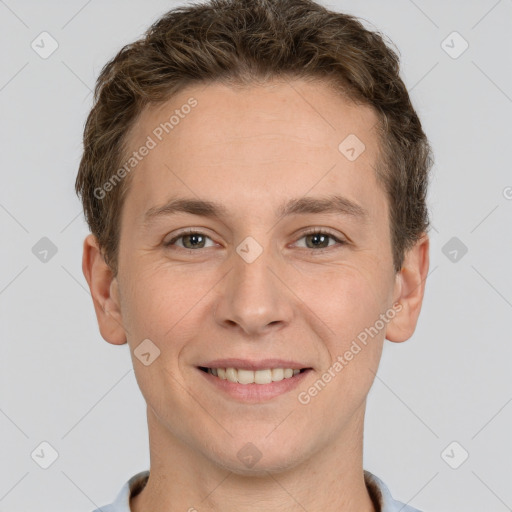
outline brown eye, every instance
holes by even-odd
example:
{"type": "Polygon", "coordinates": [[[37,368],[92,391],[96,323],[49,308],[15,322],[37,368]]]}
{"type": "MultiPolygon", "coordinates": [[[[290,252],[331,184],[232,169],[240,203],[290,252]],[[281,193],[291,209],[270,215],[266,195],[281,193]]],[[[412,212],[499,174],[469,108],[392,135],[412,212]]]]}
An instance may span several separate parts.
{"type": "Polygon", "coordinates": [[[336,243],[339,245],[344,245],[346,242],[333,235],[332,233],[325,231],[315,230],[317,231],[311,231],[307,233],[304,233],[300,240],[305,239],[306,243],[304,248],[311,249],[326,249],[336,245],[336,243]],[[330,244],[330,240],[334,240],[335,244],[330,244]]]}
{"type": "Polygon", "coordinates": [[[332,237],[330,235],[326,235],[321,233],[314,233],[316,234],[307,235],[305,236],[306,240],[311,242],[311,246],[307,243],[308,248],[325,248],[329,246],[329,241],[332,237]]]}
{"type": "Polygon", "coordinates": [[[211,240],[210,238],[202,233],[198,232],[188,231],[190,232],[182,233],[164,244],[167,247],[175,245],[184,249],[192,250],[205,248],[205,244],[207,239],[211,240]],[[181,239],[181,244],[177,244],[175,243],[181,239]]]}

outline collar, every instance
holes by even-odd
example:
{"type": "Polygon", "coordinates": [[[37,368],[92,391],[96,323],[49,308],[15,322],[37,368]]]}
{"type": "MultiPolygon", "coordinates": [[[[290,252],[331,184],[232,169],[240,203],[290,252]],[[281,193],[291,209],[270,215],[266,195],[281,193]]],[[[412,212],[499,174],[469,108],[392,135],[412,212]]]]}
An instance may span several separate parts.
{"type": "MultiPolygon", "coordinates": [[[[364,474],[365,484],[378,512],[420,512],[420,511],[404,503],[394,500],[389,490],[383,481],[365,469],[364,474]]],[[[150,471],[146,470],[138,473],[133,476],[123,485],[114,502],[107,506],[93,512],[131,512],[129,505],[130,498],[140,493],[145,486],[149,477],[150,471]]]]}

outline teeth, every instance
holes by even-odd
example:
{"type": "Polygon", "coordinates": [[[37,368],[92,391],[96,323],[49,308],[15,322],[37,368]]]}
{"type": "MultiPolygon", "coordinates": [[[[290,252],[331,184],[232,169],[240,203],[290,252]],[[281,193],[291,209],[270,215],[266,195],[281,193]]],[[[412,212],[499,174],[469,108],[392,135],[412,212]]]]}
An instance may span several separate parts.
{"type": "Polygon", "coordinates": [[[268,384],[272,382],[276,382],[290,378],[300,373],[300,369],[281,368],[269,369],[253,371],[244,369],[226,368],[227,369],[219,368],[209,368],[208,371],[211,375],[217,376],[222,379],[235,383],[248,384],[268,384]]]}
{"type": "Polygon", "coordinates": [[[268,384],[272,382],[272,371],[269,369],[265,370],[260,370],[252,372],[250,373],[254,373],[254,382],[257,384],[268,384]]]}
{"type": "Polygon", "coordinates": [[[238,375],[237,371],[233,368],[227,368],[226,371],[226,378],[231,382],[232,382],[236,383],[238,380],[238,375]]]}
{"type": "Polygon", "coordinates": [[[284,379],[284,370],[281,368],[275,368],[277,369],[272,369],[272,380],[275,381],[279,381],[284,379]]]}

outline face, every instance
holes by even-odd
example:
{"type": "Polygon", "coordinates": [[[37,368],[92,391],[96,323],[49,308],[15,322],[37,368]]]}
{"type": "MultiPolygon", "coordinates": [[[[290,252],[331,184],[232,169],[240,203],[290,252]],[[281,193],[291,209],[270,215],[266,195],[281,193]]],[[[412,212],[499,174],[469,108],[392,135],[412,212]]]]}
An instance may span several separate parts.
{"type": "Polygon", "coordinates": [[[200,458],[240,474],[293,466],[362,431],[365,399],[376,373],[384,339],[401,316],[392,306],[400,297],[403,284],[393,268],[387,198],[373,171],[378,158],[377,117],[368,107],[355,106],[323,85],[298,81],[235,89],[218,84],[187,88],[168,102],[144,111],[129,139],[133,151],[147,143],[149,135],[155,144],[134,169],[122,213],[117,277],[111,283],[112,294],[132,355],[136,378],[149,408],[150,428],[186,446],[200,458]],[[180,120],[167,132],[156,129],[178,108],[180,120]],[[255,467],[247,463],[247,456],[262,457],[255,467]],[[182,108],[192,97],[198,102],[193,108],[182,108]],[[258,383],[229,382],[233,380],[256,379],[258,383]],[[215,368],[216,376],[201,369],[215,368]]]}

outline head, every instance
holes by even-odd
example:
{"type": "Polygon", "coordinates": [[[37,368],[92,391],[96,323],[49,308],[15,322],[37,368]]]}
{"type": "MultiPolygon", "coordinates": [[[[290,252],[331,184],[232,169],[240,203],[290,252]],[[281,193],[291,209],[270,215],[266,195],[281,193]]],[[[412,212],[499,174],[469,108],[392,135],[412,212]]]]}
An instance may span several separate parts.
{"type": "Polygon", "coordinates": [[[237,453],[248,441],[259,448],[265,468],[292,466],[362,428],[365,399],[379,363],[383,340],[404,341],[413,334],[421,307],[428,262],[426,193],[432,152],[399,74],[399,58],[379,34],[368,30],[354,17],[330,11],[310,0],[214,0],[172,10],[156,22],[141,40],[126,46],[101,71],[84,133],[84,149],[76,184],[92,234],[84,242],[83,268],[91,290],[101,333],[109,343],[130,345],[135,371],[154,428],[186,444],[210,461],[237,471],[257,471],[244,466],[237,453]],[[275,359],[297,362],[306,370],[295,390],[251,406],[216,390],[200,368],[226,357],[255,361],[275,359]],[[146,366],[137,356],[138,346],[154,355],[146,366]],[[292,410],[294,419],[267,435],[292,410]]]}

